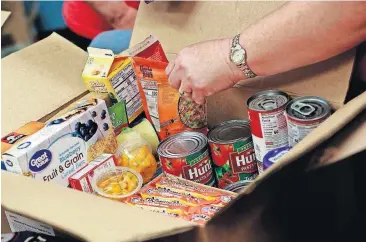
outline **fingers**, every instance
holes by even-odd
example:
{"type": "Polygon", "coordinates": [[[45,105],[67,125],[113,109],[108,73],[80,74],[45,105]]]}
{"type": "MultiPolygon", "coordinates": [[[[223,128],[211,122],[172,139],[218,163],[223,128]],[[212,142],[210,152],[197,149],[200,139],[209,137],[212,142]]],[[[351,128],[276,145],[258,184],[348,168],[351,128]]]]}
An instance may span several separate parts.
{"type": "Polygon", "coordinates": [[[179,94],[183,97],[188,100],[192,100],[192,88],[189,82],[185,81],[182,81],[180,86],[179,89],[179,94]]]}
{"type": "Polygon", "coordinates": [[[205,97],[205,95],[203,91],[199,89],[194,89],[192,93],[192,100],[194,101],[198,104],[204,104],[206,100],[205,97]]]}
{"type": "Polygon", "coordinates": [[[182,68],[178,68],[179,66],[175,64],[176,60],[174,60],[169,63],[165,70],[165,71],[168,76],[168,80],[170,85],[174,88],[179,90],[179,94],[186,99],[195,101],[198,104],[204,104],[205,102],[205,94],[201,89],[197,88],[193,88],[192,85],[191,80],[186,79],[186,71],[182,68]]]}
{"type": "MultiPolygon", "coordinates": [[[[182,80],[184,80],[185,74],[183,69],[178,69],[175,65],[168,76],[168,79],[169,83],[173,88],[178,89],[180,88],[182,80]]],[[[167,69],[169,67],[168,65],[167,69]]]]}

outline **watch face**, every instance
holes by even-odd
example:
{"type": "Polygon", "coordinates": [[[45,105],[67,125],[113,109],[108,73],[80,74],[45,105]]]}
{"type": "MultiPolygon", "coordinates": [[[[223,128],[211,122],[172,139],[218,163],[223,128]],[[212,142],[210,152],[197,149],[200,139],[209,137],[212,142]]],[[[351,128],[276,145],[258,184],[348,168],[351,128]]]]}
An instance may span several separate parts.
{"type": "Polygon", "coordinates": [[[237,50],[233,50],[231,57],[232,61],[236,64],[237,64],[237,65],[242,63],[244,59],[245,55],[245,51],[242,49],[235,49],[237,50]]]}

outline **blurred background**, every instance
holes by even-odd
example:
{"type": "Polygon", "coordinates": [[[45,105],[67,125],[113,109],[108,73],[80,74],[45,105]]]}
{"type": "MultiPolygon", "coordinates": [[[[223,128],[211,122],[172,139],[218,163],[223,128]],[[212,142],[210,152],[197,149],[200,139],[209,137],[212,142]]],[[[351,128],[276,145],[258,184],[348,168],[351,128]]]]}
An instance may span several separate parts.
{"type": "Polygon", "coordinates": [[[113,49],[114,45],[108,43],[110,39],[118,40],[119,44],[117,51],[123,50],[128,47],[139,4],[139,1],[102,1],[98,2],[84,1],[1,1],[1,9],[7,11],[11,12],[11,14],[3,26],[2,31],[1,57],[4,57],[33,43],[43,39],[55,32],[74,43],[81,48],[85,50],[90,44],[94,47],[100,47],[113,49]]]}

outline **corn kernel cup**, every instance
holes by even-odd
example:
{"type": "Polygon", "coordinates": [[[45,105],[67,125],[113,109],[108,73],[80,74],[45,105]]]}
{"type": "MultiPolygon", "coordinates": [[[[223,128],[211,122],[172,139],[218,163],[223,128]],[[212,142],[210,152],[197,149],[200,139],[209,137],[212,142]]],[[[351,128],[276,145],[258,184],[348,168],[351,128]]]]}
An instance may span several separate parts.
{"type": "Polygon", "coordinates": [[[157,163],[155,158],[148,143],[142,139],[134,138],[136,139],[131,139],[120,144],[115,155],[117,162],[117,166],[128,167],[140,173],[143,179],[143,183],[149,182],[153,177],[157,170],[157,163]]]}
{"type": "Polygon", "coordinates": [[[116,200],[120,200],[127,197],[137,193],[141,189],[143,182],[142,176],[138,173],[130,168],[122,167],[114,167],[95,174],[92,179],[92,185],[95,192],[100,196],[116,200]]]}

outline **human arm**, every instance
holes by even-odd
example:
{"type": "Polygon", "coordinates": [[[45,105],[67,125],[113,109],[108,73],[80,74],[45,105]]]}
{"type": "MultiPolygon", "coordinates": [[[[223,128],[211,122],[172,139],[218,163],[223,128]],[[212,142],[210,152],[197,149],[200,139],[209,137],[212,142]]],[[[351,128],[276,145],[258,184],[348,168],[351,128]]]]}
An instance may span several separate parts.
{"type": "Polygon", "coordinates": [[[115,29],[132,29],[134,25],[135,20],[137,13],[136,9],[129,6],[123,1],[85,1],[96,11],[115,29]]]}
{"type": "MultiPolygon", "coordinates": [[[[324,60],[350,49],[366,39],[366,4],[362,2],[290,2],[249,27],[242,32],[240,38],[240,43],[245,49],[247,53],[247,63],[254,73],[262,76],[273,75],[324,60]]],[[[205,97],[229,88],[236,84],[240,80],[245,80],[245,75],[231,62],[229,57],[232,38],[230,38],[199,43],[188,47],[179,52],[176,59],[171,62],[166,70],[172,86],[188,93],[192,92],[192,98],[197,102],[202,103],[205,97]]]]}

